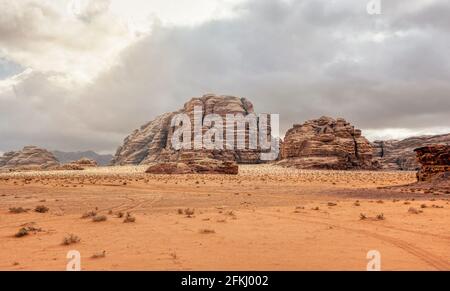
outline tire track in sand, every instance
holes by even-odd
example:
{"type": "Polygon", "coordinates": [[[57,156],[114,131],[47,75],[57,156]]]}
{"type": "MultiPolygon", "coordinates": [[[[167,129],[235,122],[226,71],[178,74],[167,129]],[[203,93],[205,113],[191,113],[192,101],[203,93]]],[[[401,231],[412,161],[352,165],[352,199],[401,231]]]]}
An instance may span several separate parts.
{"type": "Polygon", "coordinates": [[[264,213],[260,211],[253,212],[253,214],[269,217],[275,217],[281,219],[285,219],[308,223],[321,225],[335,228],[350,232],[364,235],[383,241],[403,250],[418,258],[436,269],[441,271],[446,270],[450,270],[450,262],[438,256],[433,254],[430,252],[399,239],[386,235],[373,232],[366,230],[339,225],[319,220],[305,219],[297,217],[287,216],[269,212],[264,213]]]}

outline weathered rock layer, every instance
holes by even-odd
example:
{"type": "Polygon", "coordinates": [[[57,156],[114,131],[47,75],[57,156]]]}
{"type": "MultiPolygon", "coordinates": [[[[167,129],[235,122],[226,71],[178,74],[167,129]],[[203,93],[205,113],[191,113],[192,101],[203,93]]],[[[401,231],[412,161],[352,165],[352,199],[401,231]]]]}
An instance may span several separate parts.
{"type": "Polygon", "coordinates": [[[315,120],[310,120],[301,125],[297,124],[286,133],[285,138],[281,146],[280,160],[278,164],[283,166],[307,169],[373,169],[372,155],[373,149],[369,141],[361,135],[361,130],[357,129],[345,120],[341,118],[335,119],[328,117],[322,117],[315,120]]]}

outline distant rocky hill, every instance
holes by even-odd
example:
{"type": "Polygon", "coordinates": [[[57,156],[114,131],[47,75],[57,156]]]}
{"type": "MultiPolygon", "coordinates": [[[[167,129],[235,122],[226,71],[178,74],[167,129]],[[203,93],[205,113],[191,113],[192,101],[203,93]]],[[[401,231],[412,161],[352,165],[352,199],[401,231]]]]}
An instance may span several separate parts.
{"type": "Polygon", "coordinates": [[[56,151],[52,151],[52,152],[59,161],[63,164],[69,163],[75,161],[82,160],[80,159],[86,158],[95,161],[98,165],[102,166],[106,166],[110,164],[112,159],[113,159],[113,155],[108,154],[102,155],[103,154],[98,154],[92,151],[86,151],[70,152],[56,151]]]}
{"type": "Polygon", "coordinates": [[[55,156],[50,152],[44,149],[33,146],[25,146],[22,150],[18,151],[13,151],[5,153],[0,159],[0,168],[5,169],[31,170],[49,169],[54,167],[59,166],[59,162],[55,156]]]}
{"type": "Polygon", "coordinates": [[[340,118],[335,119],[325,116],[318,119],[306,121],[304,124],[297,124],[287,132],[281,147],[280,160],[278,164],[283,166],[300,168],[305,169],[333,169],[337,170],[356,169],[375,169],[376,167],[372,161],[373,148],[368,140],[362,136],[361,130],[357,129],[344,119],[340,118]]]}
{"type": "Polygon", "coordinates": [[[427,136],[412,137],[402,140],[398,140],[376,141],[372,143],[374,150],[374,156],[384,170],[409,170],[414,171],[419,169],[420,165],[416,157],[415,149],[426,146],[439,144],[450,145],[450,133],[441,135],[427,136]]]}

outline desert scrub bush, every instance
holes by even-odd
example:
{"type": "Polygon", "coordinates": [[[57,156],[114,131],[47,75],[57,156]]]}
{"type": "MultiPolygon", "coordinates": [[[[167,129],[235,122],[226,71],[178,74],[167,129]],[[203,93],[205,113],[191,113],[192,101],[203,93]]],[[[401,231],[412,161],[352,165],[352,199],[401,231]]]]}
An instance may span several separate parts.
{"type": "Polygon", "coordinates": [[[119,212],[116,214],[117,218],[123,218],[124,217],[124,213],[123,212],[119,212]]]}
{"type": "Polygon", "coordinates": [[[200,232],[200,234],[214,234],[215,232],[215,230],[209,229],[202,229],[198,232],[200,232]]]}
{"type": "Polygon", "coordinates": [[[97,259],[106,257],[106,252],[104,249],[102,252],[96,253],[91,256],[92,259],[97,259]]]}
{"type": "Polygon", "coordinates": [[[40,213],[45,213],[49,211],[49,208],[43,205],[38,205],[40,206],[36,206],[36,208],[34,210],[35,212],[40,213]]]}
{"type": "Polygon", "coordinates": [[[25,226],[19,229],[19,231],[14,236],[19,238],[27,235],[31,232],[37,233],[35,232],[41,232],[42,230],[41,228],[35,227],[31,225],[28,224],[28,226],[25,226]]]}
{"type": "Polygon", "coordinates": [[[69,234],[69,235],[63,238],[63,240],[62,244],[65,245],[69,245],[78,243],[82,240],[79,237],[73,234],[69,234]]]}
{"type": "Polygon", "coordinates": [[[133,223],[137,220],[136,219],[135,217],[131,215],[132,214],[128,212],[123,222],[126,223],[133,223]]]}
{"type": "Polygon", "coordinates": [[[28,209],[25,209],[21,207],[11,207],[10,209],[9,207],[9,212],[12,213],[17,214],[24,213],[28,211],[28,209]]]}
{"type": "Polygon", "coordinates": [[[19,229],[19,230],[15,235],[15,237],[19,238],[25,236],[29,234],[29,233],[28,229],[24,227],[24,228],[19,229]]]}
{"type": "Polygon", "coordinates": [[[186,208],[184,211],[184,213],[188,218],[189,216],[189,218],[193,216],[195,212],[195,209],[186,208]]]}
{"type": "Polygon", "coordinates": [[[360,220],[366,220],[367,218],[367,216],[365,214],[361,213],[360,214],[360,220]]]}
{"type": "Polygon", "coordinates": [[[419,210],[413,207],[411,207],[408,209],[408,213],[415,214],[419,214],[423,212],[422,210],[419,210]]]}
{"type": "Polygon", "coordinates": [[[92,219],[93,222],[102,222],[107,220],[107,216],[103,215],[99,215],[101,216],[94,216],[92,219]]]}
{"type": "Polygon", "coordinates": [[[96,216],[97,214],[97,212],[93,211],[87,211],[89,212],[85,212],[81,217],[83,219],[91,218],[96,216]]]}
{"type": "Polygon", "coordinates": [[[376,216],[377,221],[378,220],[385,220],[385,217],[383,213],[379,214],[376,216]]]}

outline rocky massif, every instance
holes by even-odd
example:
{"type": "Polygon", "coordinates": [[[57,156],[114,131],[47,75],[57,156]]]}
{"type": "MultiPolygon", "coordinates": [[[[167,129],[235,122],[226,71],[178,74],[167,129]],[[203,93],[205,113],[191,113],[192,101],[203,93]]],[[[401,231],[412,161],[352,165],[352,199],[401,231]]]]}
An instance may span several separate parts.
{"type": "Polygon", "coordinates": [[[321,118],[307,121],[302,124],[297,124],[286,133],[281,149],[279,165],[307,169],[334,169],[338,170],[351,169],[373,169],[375,166],[372,160],[373,149],[369,141],[361,135],[361,131],[353,126],[343,118],[334,119],[329,117],[321,117],[321,118]]]}
{"type": "Polygon", "coordinates": [[[13,151],[5,153],[0,159],[0,168],[7,169],[30,170],[50,169],[50,168],[59,166],[59,162],[54,155],[50,152],[44,149],[34,146],[25,146],[22,150],[18,151],[13,151]]]}
{"type": "MultiPolygon", "coordinates": [[[[198,149],[187,150],[189,149],[174,150],[171,141],[176,128],[171,126],[172,119],[178,114],[186,114],[189,118],[192,124],[190,138],[194,141],[194,107],[201,107],[203,117],[209,114],[214,114],[222,117],[225,122],[227,114],[241,114],[244,116],[254,113],[253,104],[244,98],[229,96],[205,95],[203,97],[197,98],[193,98],[185,104],[183,108],[175,112],[167,113],[160,116],[136,130],[129,136],[125,139],[123,144],[117,151],[112,163],[114,165],[148,164],[157,163],[171,163],[172,172],[189,171],[201,168],[193,165],[207,159],[211,162],[214,161],[231,162],[242,163],[261,163],[260,151],[247,149],[243,150],[233,149],[216,150],[198,149]],[[184,163],[183,170],[180,170],[179,163],[184,163]]],[[[203,125],[202,132],[204,133],[212,127],[203,125]]],[[[248,128],[243,133],[248,141],[248,128]]],[[[228,124],[224,122],[224,130],[228,124]]],[[[163,164],[166,169],[168,164],[163,164]]],[[[220,165],[220,168],[226,165],[220,165]]]]}
{"type": "Polygon", "coordinates": [[[419,182],[428,181],[432,180],[436,178],[443,178],[448,181],[450,178],[450,145],[431,145],[415,149],[415,153],[417,154],[417,159],[421,166],[418,172],[417,177],[419,182]]]}
{"type": "Polygon", "coordinates": [[[407,170],[414,171],[420,169],[420,164],[413,149],[430,145],[442,144],[446,145],[450,145],[450,134],[443,134],[445,135],[425,136],[413,137],[402,140],[375,141],[373,144],[374,150],[374,158],[381,165],[382,169],[391,170],[407,170]]]}

